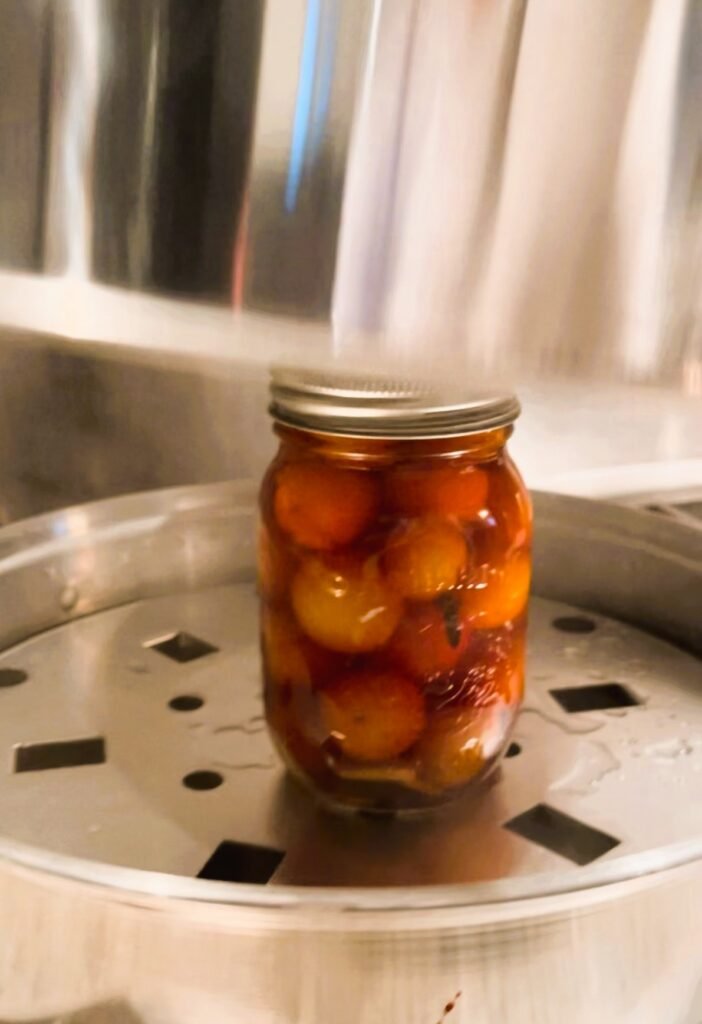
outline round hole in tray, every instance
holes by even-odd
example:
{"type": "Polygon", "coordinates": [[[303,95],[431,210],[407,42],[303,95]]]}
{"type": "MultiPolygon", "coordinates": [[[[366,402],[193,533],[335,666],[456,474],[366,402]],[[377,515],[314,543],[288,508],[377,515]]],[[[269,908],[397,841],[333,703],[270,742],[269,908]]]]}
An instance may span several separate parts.
{"type": "Polygon", "coordinates": [[[176,696],[170,700],[168,706],[173,710],[179,712],[189,712],[197,710],[205,704],[204,699],[196,695],[188,694],[176,696]]]}
{"type": "Polygon", "coordinates": [[[0,670],[0,688],[7,688],[15,686],[25,682],[28,678],[27,673],[20,669],[8,668],[4,668],[0,670]]]}
{"type": "Polygon", "coordinates": [[[219,787],[224,781],[222,775],[217,772],[206,770],[198,770],[190,773],[183,778],[183,785],[190,789],[200,791],[212,790],[219,787]]]}

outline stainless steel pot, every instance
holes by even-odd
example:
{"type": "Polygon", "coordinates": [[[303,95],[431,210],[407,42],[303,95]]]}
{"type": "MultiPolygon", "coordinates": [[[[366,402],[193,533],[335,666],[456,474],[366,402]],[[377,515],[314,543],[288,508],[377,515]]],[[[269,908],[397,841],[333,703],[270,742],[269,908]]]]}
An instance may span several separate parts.
{"type": "Polygon", "coordinates": [[[240,361],[419,363],[425,372],[523,380],[563,374],[587,380],[659,382],[700,393],[701,140],[698,114],[702,76],[702,15],[697,0],[402,0],[235,0],[204,4],[143,0],[4,0],[0,14],[0,227],[0,323],[13,328],[143,350],[165,360],[177,353],[240,361]]]}
{"type": "Polygon", "coordinates": [[[8,770],[0,780],[0,1020],[60,1019],[158,1024],[250,1020],[260,1024],[430,1024],[439,1020],[467,1024],[698,1024],[702,1010],[702,811],[698,797],[702,750],[699,598],[702,586],[702,534],[673,521],[583,500],[537,495],[536,594],[531,625],[529,697],[501,778],[479,803],[421,823],[326,818],[284,782],[263,730],[259,700],[252,570],[253,487],[239,484],[156,492],[66,510],[0,530],[0,594],[3,610],[0,662],[0,738],[8,770]]]}

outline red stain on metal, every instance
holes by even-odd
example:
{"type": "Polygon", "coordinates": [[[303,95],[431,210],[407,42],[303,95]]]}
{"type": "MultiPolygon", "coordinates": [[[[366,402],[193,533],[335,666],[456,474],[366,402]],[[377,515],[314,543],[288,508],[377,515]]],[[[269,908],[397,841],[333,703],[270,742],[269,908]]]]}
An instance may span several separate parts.
{"type": "Polygon", "coordinates": [[[455,1008],[457,1002],[461,995],[460,990],[445,1006],[441,1017],[437,1024],[443,1024],[446,1018],[455,1008]]]}

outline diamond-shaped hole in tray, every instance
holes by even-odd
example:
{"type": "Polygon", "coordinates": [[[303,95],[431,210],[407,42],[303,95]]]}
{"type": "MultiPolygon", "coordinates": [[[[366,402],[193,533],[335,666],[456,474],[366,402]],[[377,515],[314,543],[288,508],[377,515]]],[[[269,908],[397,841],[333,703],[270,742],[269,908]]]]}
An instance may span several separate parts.
{"type": "Polygon", "coordinates": [[[587,865],[610,851],[620,844],[620,840],[545,804],[538,804],[525,812],[513,818],[505,824],[505,828],[522,837],[570,860],[580,866],[587,865]]]}
{"type": "Polygon", "coordinates": [[[218,651],[217,647],[202,639],[183,631],[179,631],[144,643],[145,647],[155,651],[179,663],[187,663],[218,651]]]}
{"type": "Polygon", "coordinates": [[[627,688],[617,682],[588,685],[577,687],[559,688],[550,690],[551,695],[568,714],[639,706],[640,702],[627,688]]]}
{"type": "Polygon", "coordinates": [[[198,874],[198,878],[221,881],[261,884],[267,883],[283,859],[285,853],[263,846],[231,841],[222,841],[198,874]]]}

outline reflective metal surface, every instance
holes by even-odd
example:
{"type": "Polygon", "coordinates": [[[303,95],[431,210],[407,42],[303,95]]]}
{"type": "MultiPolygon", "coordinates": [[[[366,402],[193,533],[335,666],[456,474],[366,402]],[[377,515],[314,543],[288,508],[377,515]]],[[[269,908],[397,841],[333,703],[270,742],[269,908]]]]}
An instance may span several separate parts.
{"type": "MultiPolygon", "coordinates": [[[[84,777],[38,776],[7,781],[2,788],[6,806],[3,850],[12,857],[12,837],[30,841],[46,829],[46,868],[53,849],[124,865],[193,874],[236,808],[237,829],[225,838],[280,846],[315,834],[315,823],[294,824],[308,803],[289,794],[279,798],[280,776],[263,728],[256,678],[258,661],[253,588],[255,486],[243,483],[137,495],[67,510],[5,528],[0,534],[0,585],[4,614],[1,634],[0,691],[5,707],[3,734],[7,749],[69,739],[72,734],[104,734],[113,753],[84,777]],[[199,769],[220,771],[234,789],[210,796],[205,818],[186,794],[171,792],[173,779],[199,769]],[[167,659],[155,646],[180,632],[207,642],[198,657],[167,659]],[[84,796],[67,804],[61,822],[51,826],[41,808],[60,799],[61,786],[87,785],[84,796]],[[189,719],[167,711],[166,704],[180,692],[199,695],[208,709],[189,719]],[[122,826],[143,817],[137,838],[122,826]],[[5,672],[19,669],[27,678],[5,682],[5,672]],[[177,825],[173,837],[148,835],[177,825]],[[221,680],[238,681],[231,694],[221,680]],[[28,797],[37,812],[22,812],[28,797]],[[131,729],[135,717],[149,728],[131,729]],[[146,757],[150,773],[139,775],[146,757]],[[51,790],[39,799],[37,787],[51,790]]],[[[586,887],[700,855],[702,834],[696,802],[685,797],[702,759],[699,699],[700,661],[605,617],[613,615],[700,653],[702,638],[697,610],[702,578],[702,539],[698,532],[654,516],[582,500],[536,495],[535,591],[549,599],[536,605],[532,633],[531,693],[516,736],[532,769],[505,763],[506,785],[493,788],[480,817],[487,831],[552,790],[564,811],[593,816],[617,835],[621,848],[604,861],[570,875],[560,862],[516,846],[503,867],[499,856],[487,858],[472,881],[494,879],[494,884],[464,890],[461,903],[586,887]],[[626,688],[640,709],[567,717],[553,700],[552,689],[613,681],[626,688]],[[679,812],[666,819],[673,797],[661,765],[674,745],[681,753],[668,759],[678,777],[679,812]],[[640,819],[633,794],[645,788],[651,815],[640,819]],[[572,631],[551,624],[581,614],[572,631]],[[573,543],[588,532],[591,541],[580,554],[573,543]],[[584,614],[558,604],[564,600],[589,609],[584,614]],[[654,814],[658,789],[663,803],[654,814]]],[[[280,881],[324,885],[367,885],[363,854],[355,867],[357,877],[339,875],[309,850],[281,867],[280,881]],[[322,864],[325,878],[313,878],[322,864]]],[[[471,880],[471,859],[448,866],[439,860],[433,876],[425,854],[420,865],[405,851],[405,884],[421,884],[471,880]]],[[[443,818],[449,852],[465,822],[466,807],[443,818]]],[[[152,882],[127,873],[114,883],[149,890],[152,882]]],[[[172,895],[195,895],[196,890],[173,880],[172,895]]],[[[42,852],[18,857],[41,864],[42,852]]],[[[336,902],[339,897],[319,891],[315,898],[336,902]]],[[[322,831],[311,847],[329,841],[322,831]]],[[[348,899],[366,901],[360,889],[348,899]]],[[[224,889],[209,898],[230,899],[224,889]]]]}
{"type": "Polygon", "coordinates": [[[469,382],[538,378],[545,372],[590,380],[660,382],[698,393],[702,387],[700,305],[702,12],[696,0],[567,0],[239,0],[202,4],[147,0],[4,0],[0,10],[0,325],[141,349],[164,361],[173,353],[224,360],[418,364],[426,374],[466,372],[469,382]]]}
{"type": "Polygon", "coordinates": [[[244,1015],[260,1024],[310,1024],[334,1018],[344,1024],[422,1024],[440,1019],[446,1005],[458,1024],[594,1024],[698,1024],[702,881],[696,765],[700,759],[698,601],[702,568],[701,533],[652,515],[579,500],[537,495],[536,589],[550,600],[576,600],[584,611],[536,602],[532,693],[516,739],[522,749],[505,762],[504,775],[478,805],[430,827],[411,823],[315,821],[308,802],[286,791],[280,817],[264,810],[276,772],[260,764],[262,734],[249,687],[256,659],[250,636],[253,486],[238,484],[134,496],[11,525],[0,533],[3,619],[0,694],[10,773],[2,784],[5,832],[0,844],[0,1019],[51,1018],[115,998],[147,1024],[223,1023],[244,1015]],[[620,843],[581,867],[510,828],[532,801],[540,801],[620,843]],[[292,852],[264,879],[222,883],[218,870],[193,878],[222,839],[248,850],[292,852]],[[598,685],[629,699],[568,714],[552,694],[560,689],[578,697],[598,685]],[[106,743],[103,763],[75,758],[75,742],[101,733],[106,743]],[[163,655],[174,629],[191,634],[184,658],[163,655]],[[215,771],[223,782],[211,790],[187,780],[215,771]],[[188,694],[204,700],[199,708],[169,705],[188,694]],[[478,819],[485,832],[460,853],[478,819]],[[13,772],[22,749],[34,762],[13,772]],[[621,604],[629,587],[637,593],[637,604],[621,604]],[[626,614],[636,630],[608,619],[626,614]],[[689,647],[687,655],[655,635],[689,647]]]}
{"type": "MultiPolygon", "coordinates": [[[[239,365],[226,374],[188,372],[176,362],[157,368],[141,359],[115,360],[49,343],[47,339],[15,339],[0,343],[0,521],[4,523],[68,505],[146,489],[243,477],[260,478],[273,454],[275,443],[266,409],[268,398],[267,372],[239,365]]],[[[596,391],[590,386],[542,386],[519,389],[523,409],[510,445],[529,487],[604,498],[685,488],[694,490],[702,485],[702,403],[697,398],[648,388],[596,391]]]]}
{"type": "MultiPolygon", "coordinates": [[[[49,869],[51,853],[75,858],[67,868],[127,888],[152,889],[149,876],[108,870],[126,868],[178,876],[161,882],[171,895],[234,900],[236,893],[221,886],[212,891],[193,882],[222,844],[249,844],[279,854],[266,879],[269,887],[312,886],[308,899],[340,900],[342,888],[421,887],[427,891],[402,897],[431,898],[426,887],[463,885],[461,902],[474,904],[575,889],[702,855],[702,806],[697,798],[702,760],[701,663],[694,656],[637,629],[556,601],[533,598],[530,617],[527,699],[498,779],[481,798],[415,821],[350,820],[319,813],[307,795],[287,780],[263,720],[255,591],[251,580],[157,596],[165,551],[188,558],[191,579],[216,578],[204,548],[225,522],[243,547],[250,525],[243,510],[231,516],[205,508],[173,515],[187,541],[180,546],[173,521],[172,546],[145,542],[143,518],[108,540],[109,526],[97,532],[90,579],[82,565],[66,571],[65,554],[41,562],[66,624],[0,653],[0,751],[7,751],[12,769],[0,779],[1,841],[28,844],[49,869]],[[504,824],[543,803],[612,838],[613,848],[593,858],[590,873],[567,847],[548,848],[508,829],[504,824]],[[117,578],[137,561],[153,564],[153,579],[139,574],[140,601],[77,618],[94,602],[109,601],[108,565],[111,561],[117,601],[127,596],[117,578]],[[189,637],[188,661],[178,661],[176,648],[157,646],[182,633],[189,637]],[[570,714],[567,701],[583,697],[615,702],[570,714]],[[190,789],[187,781],[195,774],[210,774],[213,790],[190,789]],[[564,619],[592,627],[588,633],[566,633],[558,626],[564,619]],[[647,815],[640,814],[640,793],[646,792],[647,815]]],[[[250,883],[256,877],[233,859],[209,880],[250,883]]],[[[250,575],[232,564],[232,544],[215,540],[234,577],[250,575]]],[[[39,608],[37,573],[24,569],[39,608]]],[[[15,570],[9,583],[15,591],[24,584],[15,570]]]]}
{"type": "Polygon", "coordinates": [[[408,438],[449,437],[512,426],[521,408],[516,396],[508,394],[466,394],[462,388],[432,387],[415,381],[292,370],[279,368],[273,372],[271,384],[271,415],[278,422],[336,435],[408,438]]]}
{"type": "Polygon", "coordinates": [[[24,1018],[20,1021],[2,1020],[1,1024],[143,1024],[126,1004],[120,1001],[111,1001],[101,1004],[72,1009],[68,1013],[63,1013],[58,1017],[52,1015],[51,1019],[47,1018],[28,1020],[24,1018]]]}

